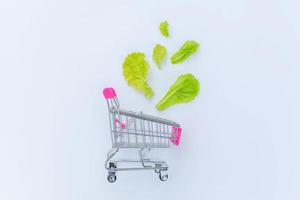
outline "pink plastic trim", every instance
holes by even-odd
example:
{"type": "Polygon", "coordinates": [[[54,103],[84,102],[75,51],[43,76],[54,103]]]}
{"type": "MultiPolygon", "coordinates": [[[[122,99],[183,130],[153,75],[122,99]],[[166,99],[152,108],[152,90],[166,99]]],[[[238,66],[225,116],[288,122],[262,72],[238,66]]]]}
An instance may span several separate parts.
{"type": "Polygon", "coordinates": [[[115,90],[112,88],[104,88],[103,90],[103,94],[106,99],[111,99],[116,97],[117,96],[115,90]]]}
{"type": "Polygon", "coordinates": [[[178,146],[179,145],[182,131],[182,128],[178,127],[174,127],[173,125],[172,130],[172,134],[173,138],[171,140],[172,143],[178,146]]]}
{"type": "Polygon", "coordinates": [[[115,124],[120,124],[121,128],[124,129],[126,128],[126,125],[119,120],[120,119],[115,119],[115,124]]]}

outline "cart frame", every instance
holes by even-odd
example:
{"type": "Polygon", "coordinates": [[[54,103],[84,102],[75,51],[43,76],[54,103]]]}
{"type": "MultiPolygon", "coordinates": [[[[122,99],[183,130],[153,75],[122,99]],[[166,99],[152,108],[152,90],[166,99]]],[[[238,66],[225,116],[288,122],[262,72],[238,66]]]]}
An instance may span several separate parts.
{"type": "Polygon", "coordinates": [[[126,110],[120,108],[119,102],[115,90],[112,88],[104,88],[103,94],[107,102],[110,126],[111,135],[112,149],[107,154],[107,158],[105,162],[105,167],[108,172],[107,180],[112,183],[116,181],[116,171],[123,171],[146,170],[153,170],[159,174],[160,181],[164,181],[168,179],[167,169],[169,168],[166,162],[162,161],[147,159],[145,157],[146,153],[150,151],[153,148],[169,148],[171,144],[179,145],[182,130],[179,124],[173,121],[150,115],[147,115],[141,112],[138,113],[126,110]],[[120,160],[111,160],[118,153],[121,148],[134,148],[139,149],[139,160],[124,159],[120,160]],[[138,167],[120,167],[120,163],[134,163],[138,164],[138,167]]]}

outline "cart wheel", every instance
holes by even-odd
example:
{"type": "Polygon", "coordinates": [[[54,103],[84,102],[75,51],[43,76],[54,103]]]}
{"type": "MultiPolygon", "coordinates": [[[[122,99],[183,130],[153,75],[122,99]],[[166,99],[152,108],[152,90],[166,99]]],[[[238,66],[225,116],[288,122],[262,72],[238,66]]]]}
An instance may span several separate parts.
{"type": "Polygon", "coordinates": [[[160,169],[156,169],[154,170],[156,173],[160,173],[160,169]]]}
{"type": "Polygon", "coordinates": [[[159,174],[159,179],[162,181],[166,181],[168,178],[168,174],[159,174]]]}
{"type": "Polygon", "coordinates": [[[115,174],[113,173],[109,173],[107,177],[107,179],[110,183],[114,183],[115,182],[117,178],[115,174]]]}

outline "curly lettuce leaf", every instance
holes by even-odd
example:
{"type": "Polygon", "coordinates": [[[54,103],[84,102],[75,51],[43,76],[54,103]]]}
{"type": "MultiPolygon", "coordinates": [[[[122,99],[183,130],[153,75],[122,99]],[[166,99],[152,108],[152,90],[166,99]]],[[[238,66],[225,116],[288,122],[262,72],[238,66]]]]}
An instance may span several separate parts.
{"type": "Polygon", "coordinates": [[[147,77],[149,65],[147,61],[145,59],[145,53],[135,52],[130,54],[129,53],[123,63],[123,76],[130,86],[132,86],[137,90],[144,93],[145,96],[149,98],[153,96],[154,94],[152,88],[148,85],[147,81],[147,77]]]}
{"type": "Polygon", "coordinates": [[[171,63],[175,64],[180,63],[187,59],[189,57],[194,53],[196,52],[199,46],[200,45],[196,42],[192,40],[188,40],[190,41],[186,41],[177,52],[172,55],[171,59],[171,63]]]}
{"type": "Polygon", "coordinates": [[[198,80],[191,74],[186,74],[179,76],[174,84],[170,87],[168,91],[162,99],[157,103],[156,108],[156,109],[161,110],[163,110],[175,104],[184,103],[186,103],[192,101],[197,95],[200,89],[200,84],[198,80]]]}
{"type": "Polygon", "coordinates": [[[169,37],[169,25],[167,21],[166,20],[162,22],[161,22],[159,26],[160,31],[163,36],[168,37],[169,37]]]}
{"type": "Polygon", "coordinates": [[[159,69],[161,68],[161,63],[164,59],[165,58],[167,53],[167,49],[162,45],[158,44],[156,44],[155,48],[154,46],[152,57],[154,62],[155,62],[159,69]]]}

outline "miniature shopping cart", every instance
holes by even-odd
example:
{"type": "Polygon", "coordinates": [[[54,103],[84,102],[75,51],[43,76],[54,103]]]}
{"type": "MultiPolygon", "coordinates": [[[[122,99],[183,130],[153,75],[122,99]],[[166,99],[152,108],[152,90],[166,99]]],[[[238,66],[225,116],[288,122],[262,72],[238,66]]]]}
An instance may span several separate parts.
{"type": "Polygon", "coordinates": [[[179,145],[182,130],[179,125],[173,121],[168,120],[144,114],[142,112],[138,113],[125,110],[120,108],[118,100],[114,88],[104,88],[103,94],[107,101],[109,115],[111,134],[112,148],[108,154],[105,164],[105,167],[108,171],[108,181],[112,183],[116,181],[116,171],[143,170],[153,170],[159,174],[160,181],[166,181],[168,177],[167,171],[169,166],[164,162],[147,159],[143,156],[145,156],[146,151],[150,151],[151,148],[169,148],[171,143],[177,145],[179,145]],[[139,160],[118,160],[112,161],[112,157],[116,155],[120,148],[135,148],[139,149],[139,160]],[[135,164],[138,166],[130,167],[120,167],[121,163],[135,164]]]}

